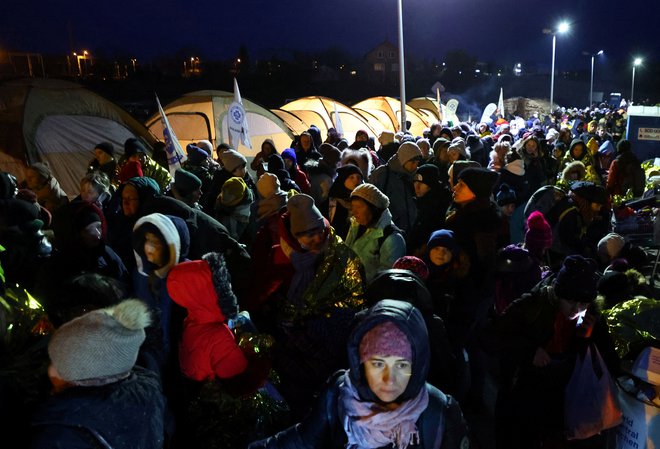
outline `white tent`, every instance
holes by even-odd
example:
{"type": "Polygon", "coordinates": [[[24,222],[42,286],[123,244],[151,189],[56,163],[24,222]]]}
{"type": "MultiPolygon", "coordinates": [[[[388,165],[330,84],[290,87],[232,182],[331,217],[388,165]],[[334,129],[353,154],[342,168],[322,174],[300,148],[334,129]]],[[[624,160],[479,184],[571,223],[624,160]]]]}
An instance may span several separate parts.
{"type": "Polygon", "coordinates": [[[49,165],[54,176],[68,195],[72,197],[79,193],[79,181],[85,175],[89,163],[93,157],[92,151],[97,144],[103,141],[111,142],[115,148],[117,160],[123,152],[123,143],[130,137],[140,138],[149,148],[155,141],[145,127],[117,105],[75,83],[50,79],[18,79],[0,83],[0,169],[12,173],[20,180],[24,179],[24,170],[27,165],[42,161],[49,165]]]}
{"type": "Polygon", "coordinates": [[[374,129],[373,125],[378,124],[375,120],[371,120],[359,114],[351,108],[339,102],[329,98],[320,96],[311,96],[298,99],[283,105],[280,109],[288,112],[292,114],[309,127],[313,124],[317,126],[321,131],[323,139],[327,134],[328,129],[336,126],[334,115],[335,107],[336,107],[342,126],[345,137],[351,144],[358,130],[364,130],[375,139],[382,129],[374,129]]]}
{"type": "MultiPolygon", "coordinates": [[[[381,123],[383,128],[395,132],[399,130],[401,104],[400,101],[391,97],[380,96],[369,98],[353,105],[353,109],[364,115],[369,114],[376,117],[381,123]]],[[[421,114],[417,110],[406,104],[406,114],[407,120],[411,122],[411,126],[409,130],[414,136],[421,136],[426,128],[430,127],[430,123],[425,114],[421,114]]]]}
{"type": "MultiPolygon", "coordinates": [[[[229,134],[227,122],[227,114],[234,97],[232,93],[223,91],[210,90],[189,93],[166,105],[163,108],[174,131],[182,146],[201,140],[209,140],[216,146],[221,143],[229,141],[229,134]]],[[[245,98],[241,98],[246,112],[252,150],[241,144],[235,149],[248,157],[252,157],[259,151],[264,140],[268,138],[273,140],[277,149],[281,151],[289,146],[293,138],[291,131],[280,118],[268,110],[245,98]]],[[[146,125],[155,136],[162,139],[162,126],[159,113],[146,120],[146,125]]]]}

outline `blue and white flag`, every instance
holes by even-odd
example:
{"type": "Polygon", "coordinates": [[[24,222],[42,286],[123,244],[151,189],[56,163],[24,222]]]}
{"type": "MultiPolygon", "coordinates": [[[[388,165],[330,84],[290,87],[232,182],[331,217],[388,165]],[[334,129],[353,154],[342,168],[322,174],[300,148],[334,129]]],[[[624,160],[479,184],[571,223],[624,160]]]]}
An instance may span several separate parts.
{"type": "Polygon", "coordinates": [[[165,150],[167,154],[168,164],[170,174],[173,176],[177,168],[181,168],[181,163],[185,161],[187,158],[175,134],[173,129],[170,125],[166,115],[156,94],[156,99],[161,117],[161,123],[163,127],[163,137],[165,141],[165,150]]]}
{"type": "Polygon", "coordinates": [[[252,149],[249,133],[247,118],[238,87],[237,81],[234,77],[234,100],[229,107],[228,116],[229,140],[229,144],[233,149],[238,150],[238,146],[242,143],[247,148],[252,149]]]}

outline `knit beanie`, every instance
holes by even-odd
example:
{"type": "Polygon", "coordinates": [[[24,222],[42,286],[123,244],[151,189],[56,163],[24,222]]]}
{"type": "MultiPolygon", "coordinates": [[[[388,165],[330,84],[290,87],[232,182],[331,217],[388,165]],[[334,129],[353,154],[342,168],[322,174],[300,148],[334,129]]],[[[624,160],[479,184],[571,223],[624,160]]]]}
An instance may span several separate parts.
{"type": "Polygon", "coordinates": [[[395,356],[412,362],[412,348],[409,340],[405,333],[400,329],[392,321],[386,321],[375,326],[363,335],[359,347],[360,363],[365,362],[374,356],[381,356],[386,357],[395,356]]]}
{"type": "Polygon", "coordinates": [[[443,137],[438,137],[433,143],[433,150],[436,155],[440,152],[440,149],[444,147],[448,147],[450,145],[451,141],[443,137]]]}
{"type": "Polygon", "coordinates": [[[422,153],[418,146],[413,142],[405,142],[400,145],[396,153],[398,161],[402,165],[411,160],[416,159],[422,159],[422,153]]]}
{"type": "Polygon", "coordinates": [[[469,159],[466,149],[465,142],[461,137],[455,137],[451,142],[448,148],[448,151],[457,151],[463,158],[468,159],[469,159]]]}
{"type": "Polygon", "coordinates": [[[388,208],[390,203],[389,198],[376,187],[374,184],[364,183],[357,186],[351,193],[351,198],[360,198],[379,209],[383,210],[388,208]]]}
{"type": "Polygon", "coordinates": [[[111,142],[101,142],[95,146],[95,149],[99,149],[111,156],[114,156],[114,148],[111,142]]]}
{"type": "Polygon", "coordinates": [[[389,143],[394,142],[394,132],[387,130],[383,130],[379,136],[378,139],[379,143],[384,146],[385,145],[389,143]]]}
{"type": "Polygon", "coordinates": [[[180,169],[176,169],[174,179],[174,186],[181,195],[185,196],[202,187],[202,181],[194,174],[183,169],[178,168],[180,169]]]}
{"type": "Polygon", "coordinates": [[[460,173],[459,180],[462,180],[474,194],[476,198],[489,198],[492,192],[494,186],[499,176],[499,173],[483,168],[467,168],[460,173]]]}
{"type": "Polygon", "coordinates": [[[602,205],[606,203],[607,199],[607,194],[604,187],[596,185],[592,182],[586,181],[579,181],[571,184],[570,190],[579,196],[592,203],[596,203],[602,205]]]}
{"type": "Polygon", "coordinates": [[[585,258],[579,255],[570,255],[564,259],[563,263],[554,281],[554,291],[558,297],[566,300],[587,303],[591,302],[597,297],[597,286],[598,276],[596,270],[597,266],[594,260],[585,258]]]}
{"type": "Polygon", "coordinates": [[[453,231],[444,229],[440,229],[433,232],[430,237],[427,243],[427,250],[429,251],[436,247],[443,247],[448,249],[452,253],[452,257],[455,258],[459,256],[460,251],[460,247],[457,242],[454,235],[453,231]]]}
{"type": "Polygon", "coordinates": [[[297,158],[295,152],[295,150],[291,148],[288,148],[283,151],[281,155],[282,159],[288,159],[294,162],[294,164],[297,164],[297,158]]]}
{"type": "Polygon", "coordinates": [[[502,183],[499,188],[495,196],[496,202],[498,206],[502,207],[508,204],[512,204],[516,202],[516,194],[514,190],[506,183],[502,183]]]}
{"type": "Polygon", "coordinates": [[[248,187],[244,180],[238,177],[231,177],[224,183],[220,194],[221,198],[221,202],[224,206],[231,207],[238,205],[243,201],[246,195],[248,187]]]}
{"type": "Polygon", "coordinates": [[[431,187],[438,186],[439,182],[439,169],[436,165],[430,164],[424,164],[418,168],[413,178],[413,181],[421,182],[431,187]]]}
{"type": "Polygon", "coordinates": [[[140,178],[144,177],[141,164],[139,161],[128,161],[121,169],[119,175],[119,179],[122,184],[132,178],[138,177],[140,178]]]}
{"type": "Polygon", "coordinates": [[[429,275],[429,271],[427,266],[422,259],[414,256],[403,256],[396,260],[392,266],[393,269],[402,269],[410,271],[416,275],[421,279],[425,281],[429,275]]]}
{"type": "Polygon", "coordinates": [[[631,150],[631,144],[629,140],[623,139],[618,142],[617,147],[617,153],[622,153],[627,152],[631,150]]]}
{"type": "Polygon", "coordinates": [[[458,182],[459,176],[463,170],[472,167],[477,168],[481,167],[479,163],[475,161],[457,160],[449,167],[448,172],[449,177],[452,181],[453,185],[456,185],[458,182]]]}
{"type": "Polygon", "coordinates": [[[613,144],[610,140],[605,140],[600,146],[598,150],[598,154],[607,156],[612,155],[615,153],[615,149],[613,144]]]}
{"type": "Polygon", "coordinates": [[[349,164],[338,167],[337,172],[337,179],[341,179],[346,180],[350,175],[355,174],[359,175],[364,180],[364,176],[362,170],[358,166],[348,163],[349,164]]]}
{"type": "Polygon", "coordinates": [[[48,351],[52,363],[61,379],[80,385],[86,381],[112,378],[129,372],[135,364],[139,349],[145,338],[145,328],[152,322],[147,306],[137,299],[128,299],[113,307],[93,311],[67,322],[55,331],[49,342],[48,351]]]}
{"type": "Polygon", "coordinates": [[[533,211],[527,219],[527,230],[524,239],[525,246],[533,256],[541,258],[544,250],[549,249],[552,245],[553,238],[552,229],[542,213],[539,211],[533,211]]]}
{"type": "Polygon", "coordinates": [[[258,180],[256,184],[258,194],[264,199],[267,199],[272,197],[277,194],[282,192],[280,189],[280,182],[277,176],[271,173],[264,173],[258,180]]]}
{"type": "Polygon", "coordinates": [[[323,143],[319,149],[320,154],[321,152],[322,157],[321,161],[328,166],[332,167],[336,167],[339,162],[341,158],[341,152],[336,147],[332,145],[327,143],[323,143]]]}
{"type": "Polygon", "coordinates": [[[196,146],[203,150],[209,155],[213,154],[214,151],[212,143],[208,140],[200,140],[196,142],[196,146]]]}
{"type": "Polygon", "coordinates": [[[103,212],[93,203],[82,202],[76,210],[74,210],[72,224],[74,231],[79,232],[92,223],[99,222],[104,223],[103,212]]]}
{"type": "Polygon", "coordinates": [[[43,178],[47,180],[49,180],[52,176],[52,174],[49,165],[46,163],[37,162],[29,166],[29,168],[37,173],[43,178]]]}
{"type": "Polygon", "coordinates": [[[616,233],[611,232],[605,236],[598,242],[597,246],[597,250],[600,257],[604,260],[612,260],[618,257],[624,247],[626,242],[624,237],[616,233]]]}
{"type": "Polygon", "coordinates": [[[219,155],[220,160],[225,170],[231,173],[238,168],[247,163],[246,158],[241,154],[234,150],[230,149],[223,152],[219,155]]]}
{"type": "Polygon", "coordinates": [[[325,226],[324,219],[322,215],[316,206],[312,197],[305,194],[297,194],[288,199],[287,208],[290,215],[290,227],[291,233],[295,236],[300,233],[325,226]]]}
{"type": "Polygon", "coordinates": [[[147,151],[144,145],[136,138],[132,137],[127,139],[124,144],[124,154],[126,158],[128,158],[138,153],[147,154],[147,151]]]}
{"type": "Polygon", "coordinates": [[[199,165],[205,161],[209,157],[209,153],[197,146],[189,143],[186,147],[186,151],[189,162],[194,165],[199,165]]]}

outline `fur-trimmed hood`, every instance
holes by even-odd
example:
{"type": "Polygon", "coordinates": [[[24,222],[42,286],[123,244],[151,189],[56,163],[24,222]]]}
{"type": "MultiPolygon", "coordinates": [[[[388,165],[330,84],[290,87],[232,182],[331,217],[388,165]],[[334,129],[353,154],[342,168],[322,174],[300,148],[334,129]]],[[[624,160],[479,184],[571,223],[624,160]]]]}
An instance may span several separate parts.
{"type": "Polygon", "coordinates": [[[373,166],[371,154],[366,148],[354,149],[346,148],[341,155],[340,165],[344,166],[350,163],[359,167],[363,175],[363,179],[367,179],[373,170],[373,166]]]}

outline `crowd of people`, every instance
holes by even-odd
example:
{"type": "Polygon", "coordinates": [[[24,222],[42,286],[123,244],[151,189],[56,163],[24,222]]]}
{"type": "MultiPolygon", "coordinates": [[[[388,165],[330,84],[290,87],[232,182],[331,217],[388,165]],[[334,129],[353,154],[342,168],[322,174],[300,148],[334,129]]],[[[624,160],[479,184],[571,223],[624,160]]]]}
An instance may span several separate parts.
{"type": "MultiPolygon", "coordinates": [[[[21,183],[10,173],[0,172],[0,294],[0,419],[18,447],[189,448],[480,448],[574,447],[564,436],[564,392],[577,359],[589,348],[597,348],[613,377],[621,373],[621,359],[633,359],[645,345],[656,345],[660,336],[644,331],[623,345],[612,309],[626,302],[641,301],[655,309],[652,287],[641,273],[649,261],[644,250],[613,231],[612,222],[630,210],[621,199],[643,196],[649,179],[628,140],[622,139],[625,111],[602,107],[561,111],[541,120],[536,113],[523,122],[495,117],[487,123],[433,124],[422,136],[384,131],[377,140],[358,130],[352,143],[332,129],[324,137],[315,125],[282,150],[267,138],[252,161],[232,148],[203,140],[186,146],[186,161],[170,176],[162,146],[151,151],[138,139],[126,140],[121,158],[109,142],[98,143],[75,198],[63,191],[46,163],[30,164],[21,183]],[[494,435],[481,434],[476,419],[487,413],[494,424],[494,435]]],[[[611,429],[579,443],[581,447],[605,448],[614,434],[611,429]]]]}

